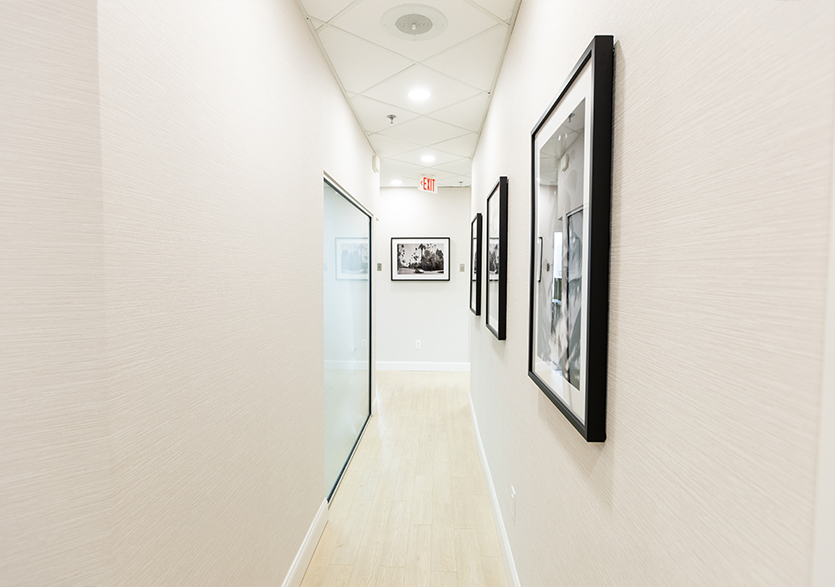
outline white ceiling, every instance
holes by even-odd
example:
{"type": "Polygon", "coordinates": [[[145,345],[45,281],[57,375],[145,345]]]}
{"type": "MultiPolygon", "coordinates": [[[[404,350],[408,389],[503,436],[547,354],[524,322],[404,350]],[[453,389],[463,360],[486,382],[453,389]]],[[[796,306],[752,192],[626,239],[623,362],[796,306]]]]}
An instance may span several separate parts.
{"type": "Polygon", "coordinates": [[[504,53],[519,0],[421,0],[407,5],[396,0],[298,0],[372,146],[381,159],[381,186],[389,186],[394,179],[406,186],[416,186],[421,174],[435,177],[440,187],[471,186],[471,162],[504,53]],[[433,29],[424,36],[411,36],[391,32],[392,26],[383,27],[384,14],[396,8],[404,13],[426,14],[434,21],[433,29]],[[415,88],[428,89],[432,95],[424,101],[411,100],[407,94],[415,88]],[[430,154],[436,158],[430,164],[420,159],[430,154]],[[390,113],[396,116],[392,124],[387,117],[390,113]]]}

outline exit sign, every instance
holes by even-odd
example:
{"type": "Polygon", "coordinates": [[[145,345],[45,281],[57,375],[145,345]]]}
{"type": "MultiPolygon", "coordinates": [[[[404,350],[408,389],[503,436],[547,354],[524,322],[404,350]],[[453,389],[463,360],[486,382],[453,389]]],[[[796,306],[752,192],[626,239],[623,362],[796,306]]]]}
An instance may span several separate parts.
{"type": "Polygon", "coordinates": [[[419,182],[418,186],[418,190],[424,192],[433,193],[437,193],[437,186],[435,178],[426,177],[422,177],[419,182]]]}

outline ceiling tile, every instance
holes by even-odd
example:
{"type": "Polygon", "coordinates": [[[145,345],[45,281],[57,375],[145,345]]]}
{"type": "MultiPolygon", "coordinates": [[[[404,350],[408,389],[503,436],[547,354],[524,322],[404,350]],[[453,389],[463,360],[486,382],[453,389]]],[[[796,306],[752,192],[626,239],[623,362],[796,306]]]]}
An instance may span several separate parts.
{"type": "Polygon", "coordinates": [[[515,6],[519,0],[474,0],[474,2],[502,20],[509,22],[512,16],[515,6]]]}
{"type": "Polygon", "coordinates": [[[418,145],[396,138],[376,133],[367,136],[370,142],[374,148],[375,152],[381,157],[388,157],[412,150],[418,147],[418,145]]]}
{"type": "Polygon", "coordinates": [[[435,165],[438,169],[459,175],[471,176],[472,161],[468,158],[462,158],[454,161],[435,165]]]}
{"type": "Polygon", "coordinates": [[[480,132],[487,110],[489,96],[487,93],[483,93],[454,105],[440,110],[429,115],[432,118],[476,132],[480,132]]]}
{"type": "Polygon", "coordinates": [[[470,176],[455,176],[450,178],[440,179],[438,181],[438,187],[471,187],[471,180],[470,176]]]}
{"type": "Polygon", "coordinates": [[[386,183],[390,185],[390,181],[393,179],[399,179],[405,183],[405,180],[418,181],[425,176],[431,177],[437,180],[452,178],[453,177],[458,177],[454,174],[431,168],[423,168],[416,171],[407,172],[387,177],[381,183],[386,183]]]}
{"type": "Polygon", "coordinates": [[[443,141],[466,134],[468,131],[448,124],[425,117],[420,117],[399,125],[395,125],[388,129],[381,131],[381,134],[399,139],[420,145],[428,145],[434,142],[443,141]]]}
{"type": "Polygon", "coordinates": [[[350,5],[355,0],[301,0],[307,14],[320,20],[326,22],[350,5]]]}
{"type": "Polygon", "coordinates": [[[412,179],[403,177],[405,178],[397,178],[401,183],[398,185],[392,185],[391,182],[394,178],[387,179],[385,182],[381,182],[381,188],[390,187],[409,187],[416,188],[418,183],[418,179],[412,179]]]}
{"type": "Polygon", "coordinates": [[[357,95],[350,100],[362,126],[367,132],[379,132],[393,127],[413,119],[417,117],[418,115],[398,107],[365,97],[364,95],[357,95]],[[393,123],[386,117],[390,114],[394,114],[396,117],[393,123]]]}
{"type": "Polygon", "coordinates": [[[318,33],[326,52],[344,87],[349,91],[360,92],[376,84],[409,67],[413,62],[401,56],[333,27],[327,26],[320,29],[318,33]]]}
{"type": "Polygon", "coordinates": [[[443,152],[427,147],[422,148],[400,154],[393,157],[394,159],[412,164],[421,167],[435,167],[461,159],[455,155],[443,152]],[[425,155],[432,155],[436,159],[432,162],[425,162],[420,159],[425,155]]]}
{"type": "Polygon", "coordinates": [[[474,133],[470,133],[466,135],[432,145],[433,148],[464,157],[472,157],[478,141],[478,134],[474,133]]]}
{"type": "Polygon", "coordinates": [[[494,78],[503,57],[508,26],[500,24],[467,41],[425,61],[424,64],[449,76],[486,91],[491,90],[494,78]]]}
{"type": "Polygon", "coordinates": [[[388,0],[364,0],[355,4],[334,19],[332,24],[417,61],[421,61],[468,38],[496,24],[498,19],[462,0],[420,0],[420,4],[429,6],[441,12],[447,18],[447,26],[443,33],[435,37],[420,40],[398,37],[383,29],[381,20],[387,11],[398,4],[388,0]]]}
{"type": "Polygon", "coordinates": [[[424,114],[446,107],[478,94],[479,90],[455,80],[432,69],[419,65],[415,65],[363,92],[367,96],[388,103],[398,105],[408,110],[424,114]],[[412,100],[408,96],[409,92],[417,88],[427,89],[432,94],[428,99],[421,101],[412,100]]]}
{"type": "Polygon", "coordinates": [[[434,178],[437,180],[440,180],[455,177],[455,174],[447,172],[434,168],[424,168],[418,172],[418,177],[426,176],[434,178]]]}
{"type": "Polygon", "coordinates": [[[381,161],[381,177],[385,178],[398,175],[417,171],[421,169],[424,164],[418,165],[398,160],[391,158],[383,158],[381,161]]]}

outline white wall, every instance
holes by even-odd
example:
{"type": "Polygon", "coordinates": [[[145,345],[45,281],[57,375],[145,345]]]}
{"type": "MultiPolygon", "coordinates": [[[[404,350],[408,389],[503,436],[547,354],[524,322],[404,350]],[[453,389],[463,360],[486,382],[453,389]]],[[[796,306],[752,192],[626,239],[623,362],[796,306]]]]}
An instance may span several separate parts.
{"type": "Polygon", "coordinates": [[[110,1],[98,4],[60,2],[2,3],[3,151],[2,239],[10,238],[1,258],[13,277],[0,284],[0,307],[4,309],[0,440],[4,462],[0,485],[0,582],[4,584],[58,584],[260,585],[281,584],[323,500],[322,174],[324,170],[373,211],[377,204],[377,178],[370,166],[371,151],[295,3],[290,0],[227,0],[214,2],[110,1]]]}
{"type": "Polygon", "coordinates": [[[468,312],[470,263],[469,258],[470,189],[466,188],[439,188],[438,194],[421,193],[414,188],[397,188],[385,187],[380,190],[380,209],[376,235],[377,262],[382,264],[382,272],[377,272],[377,369],[431,370],[467,370],[469,361],[468,312]],[[429,282],[391,281],[391,237],[450,237],[450,282],[429,282]],[[465,273],[458,270],[461,263],[465,264],[465,273]],[[421,340],[421,349],[416,349],[416,340],[421,340]]]}
{"type": "Polygon", "coordinates": [[[470,318],[473,403],[522,585],[809,585],[811,569],[830,209],[832,198],[835,5],[827,1],[739,3],[600,2],[524,0],[474,160],[473,213],[484,210],[486,193],[498,174],[509,175],[508,341],[498,343],[475,316],[470,318]],[[616,35],[616,67],[609,350],[608,441],[588,445],[526,375],[530,233],[530,131],[595,33],[616,35]],[[515,522],[510,511],[510,484],[518,492],[515,522]]]}
{"type": "Polygon", "coordinates": [[[105,332],[102,203],[96,12],[94,2],[56,1],[0,2],[0,267],[0,585],[109,585],[112,541],[108,397],[103,381],[105,332]]]}

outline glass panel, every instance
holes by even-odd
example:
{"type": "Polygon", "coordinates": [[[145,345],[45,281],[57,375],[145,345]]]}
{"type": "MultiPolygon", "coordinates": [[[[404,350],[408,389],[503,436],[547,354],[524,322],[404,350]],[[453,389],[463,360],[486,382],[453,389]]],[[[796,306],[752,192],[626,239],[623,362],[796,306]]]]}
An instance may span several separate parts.
{"type": "Polygon", "coordinates": [[[584,387],[580,377],[584,351],[581,344],[582,310],[584,297],[583,252],[585,125],[584,126],[586,101],[582,100],[539,148],[537,160],[538,193],[537,198],[537,238],[543,238],[542,279],[535,283],[535,373],[544,380],[582,422],[585,417],[584,387]]]}
{"type": "Polygon", "coordinates": [[[338,480],[370,413],[370,218],[326,182],[324,188],[324,442],[325,456],[324,469],[325,495],[329,497],[338,480]]]}

